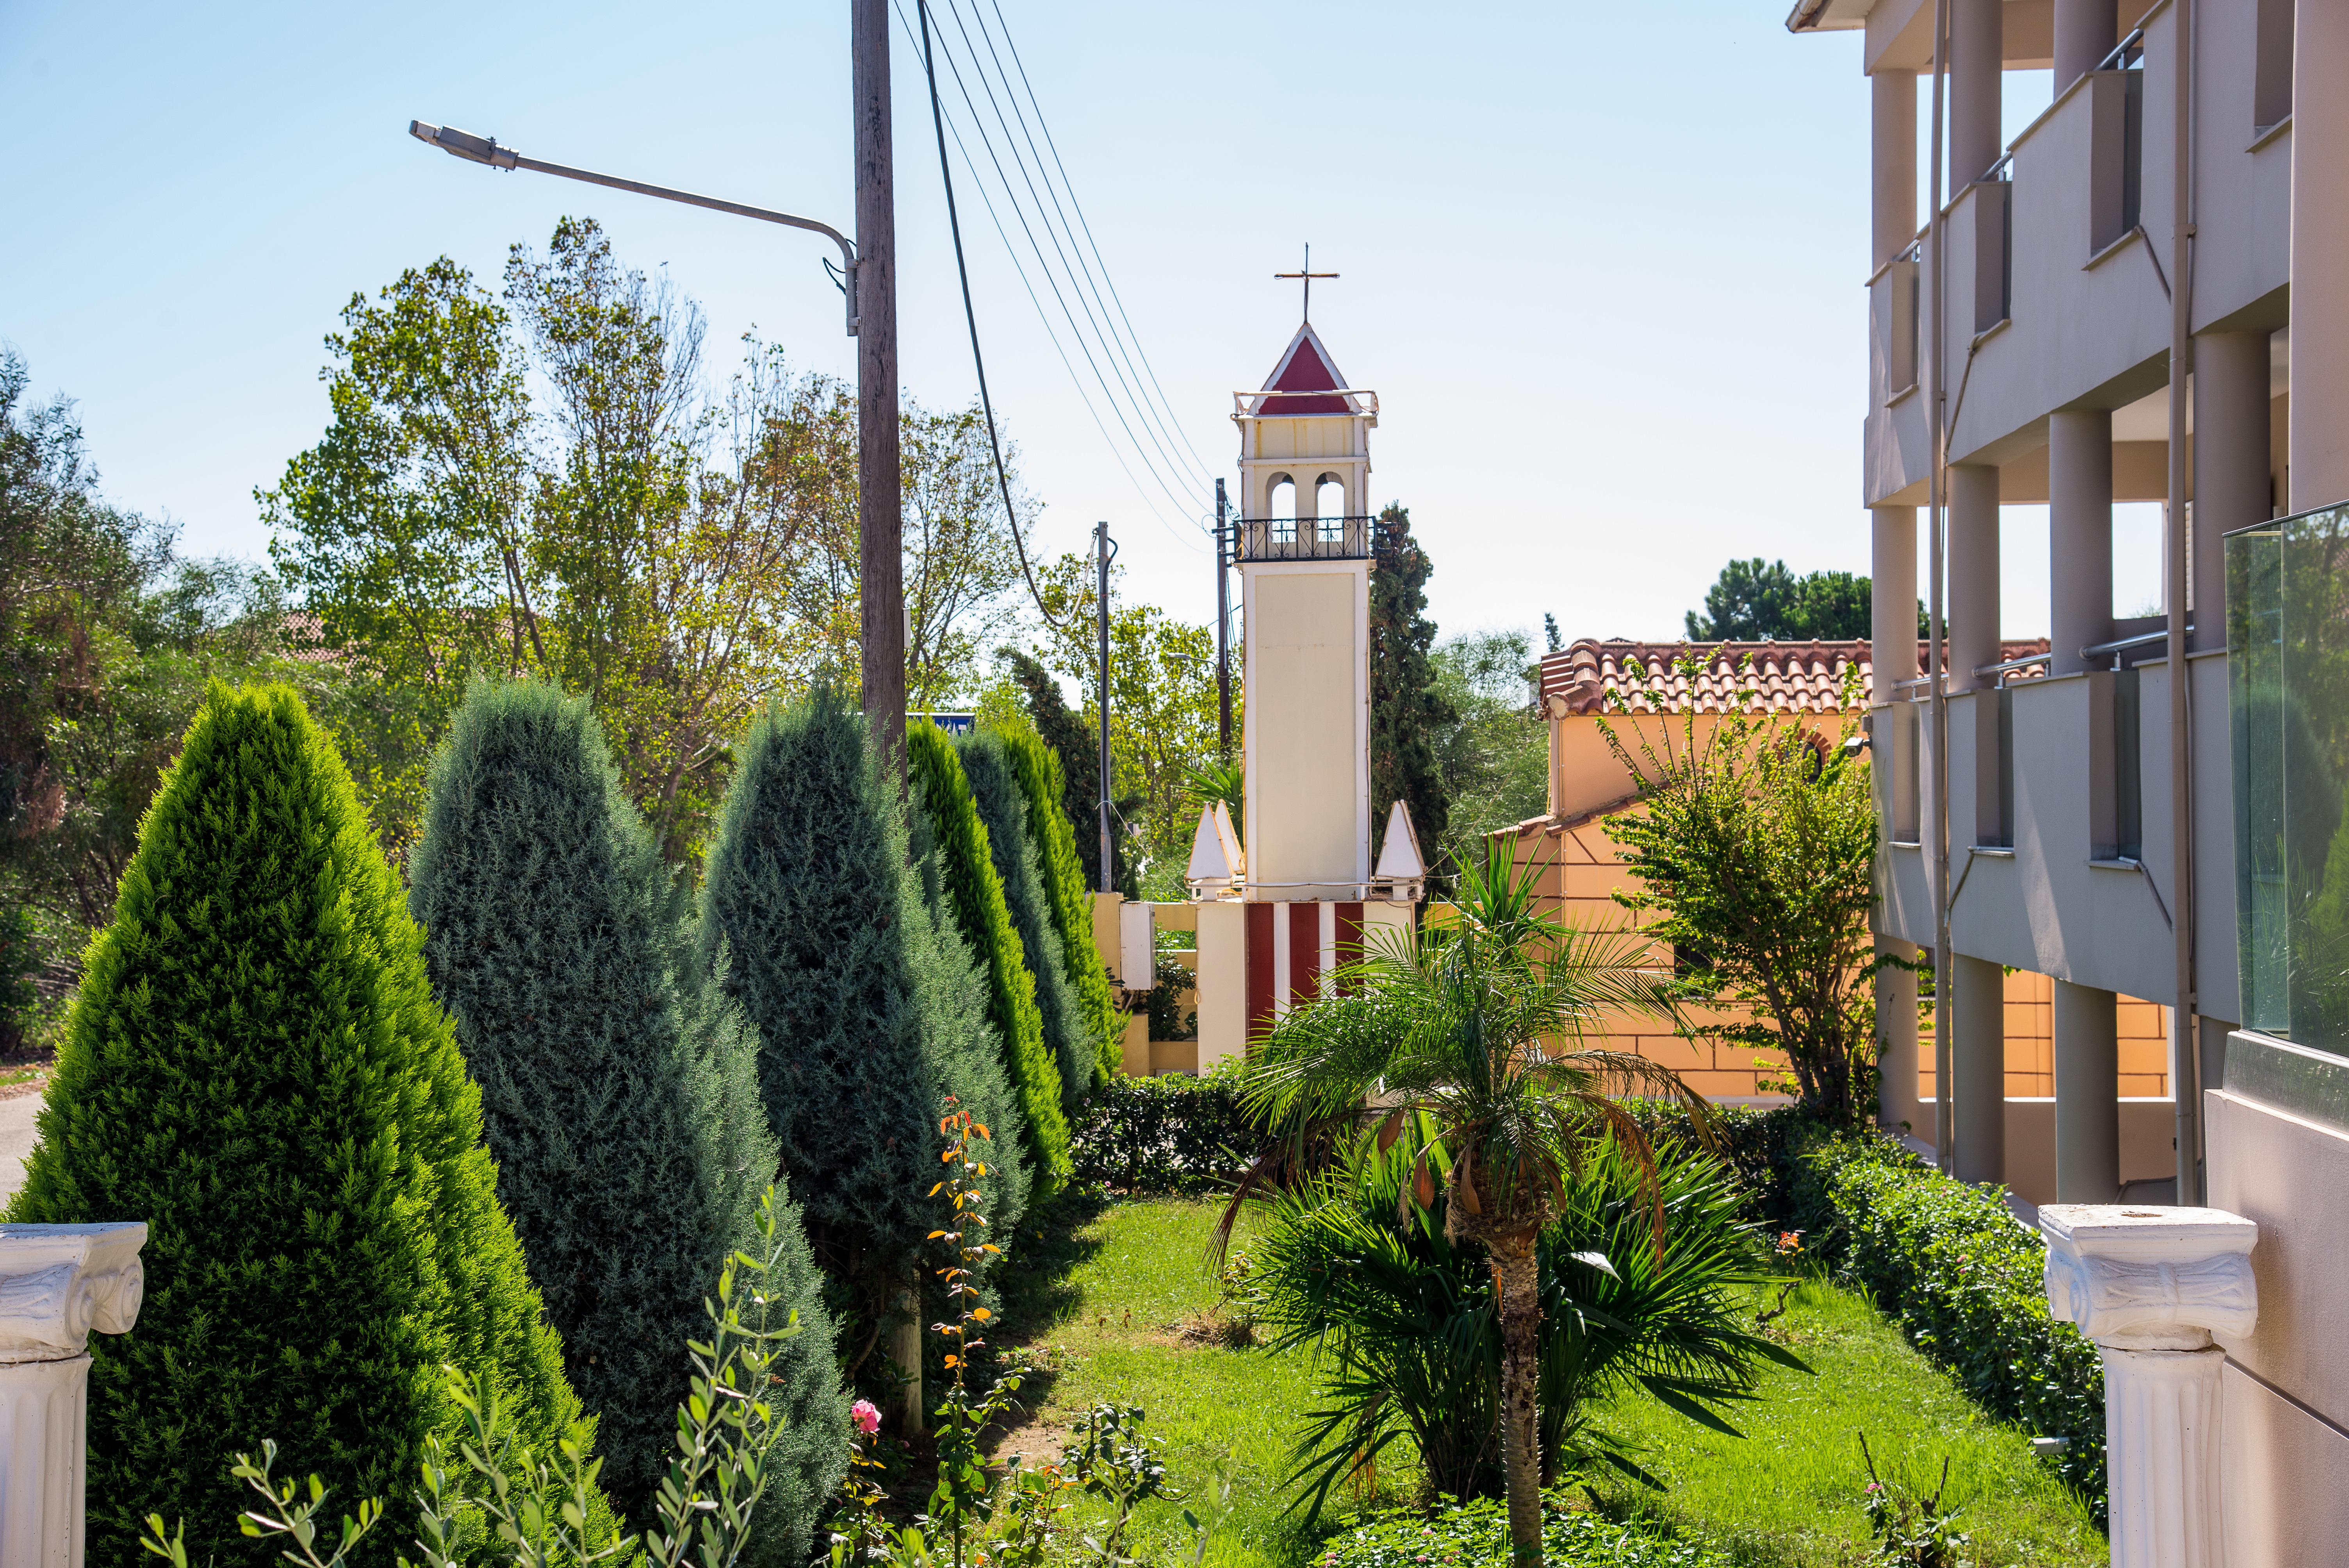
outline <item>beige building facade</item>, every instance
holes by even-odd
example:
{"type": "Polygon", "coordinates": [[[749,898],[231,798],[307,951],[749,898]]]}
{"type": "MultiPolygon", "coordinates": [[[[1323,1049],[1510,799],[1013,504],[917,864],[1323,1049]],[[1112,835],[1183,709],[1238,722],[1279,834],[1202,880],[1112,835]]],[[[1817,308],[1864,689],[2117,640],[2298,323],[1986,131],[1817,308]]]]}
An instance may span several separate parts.
{"type": "MultiPolygon", "coordinates": [[[[2220,1331],[2223,1560],[2238,1568],[2349,1561],[2349,1050],[2322,1025],[2299,914],[2277,914],[2297,1005],[2257,1012],[2245,975],[2254,902],[2303,909],[2297,861],[2260,882],[2297,819],[2341,812],[2339,773],[2316,768],[2253,799],[2262,745],[2288,757],[2321,727],[2264,687],[2279,637],[2245,590],[2246,539],[2309,535],[2292,518],[2349,499],[2349,5],[2314,0],[1800,0],[1790,30],[1855,33],[1872,92],[1872,236],[1865,264],[1870,342],[1857,478],[1872,524],[1878,645],[1905,651],[1873,666],[1869,727],[1886,832],[1878,934],[1899,951],[1932,950],[1947,923],[1947,1098],[1910,1099],[1921,1072],[1889,1073],[1884,1118],[1913,1122],[1961,1178],[2007,1181],[2047,1157],[2014,1109],[2005,1037],[2019,970],[2046,993],[2054,1178],[2060,1202],[2200,1202],[2254,1221],[2257,1317],[2220,1331]],[[2044,659],[2020,666],[1998,656],[2002,507],[2046,505],[2052,635],[2044,659]],[[2137,621],[2116,615],[2114,503],[2164,501],[2163,613],[2137,621]],[[2123,1080],[2126,995],[2167,1006],[2171,1122],[2147,1139],[2123,1080]],[[1904,625],[1939,573],[1950,643],[1942,704],[1889,627],[1904,625]],[[2000,133],[2008,73],[2053,69],[2053,102],[2010,141],[2000,133]],[[1943,137],[1940,211],[1919,188],[1920,113],[1938,91],[1943,137]]],[[[1894,985],[1881,1008],[1888,1062],[1924,1064],[1934,1047],[1903,1028],[1894,985]]]]}

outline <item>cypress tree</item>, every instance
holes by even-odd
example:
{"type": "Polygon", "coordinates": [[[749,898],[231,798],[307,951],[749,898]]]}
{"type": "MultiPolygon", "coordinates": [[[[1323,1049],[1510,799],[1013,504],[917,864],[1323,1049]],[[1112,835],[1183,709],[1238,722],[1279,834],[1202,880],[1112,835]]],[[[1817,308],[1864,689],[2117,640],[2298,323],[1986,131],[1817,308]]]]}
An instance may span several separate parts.
{"type": "Polygon", "coordinates": [[[340,759],[286,686],[232,690],[215,682],[148,812],[109,925],[92,944],[26,1177],[7,1218],[34,1223],[146,1220],[145,1301],[135,1333],[92,1339],[88,1456],[88,1543],[92,1561],[133,1563],[145,1514],[184,1520],[191,1556],[245,1565],[275,1562],[276,1547],[242,1536],[234,1523],[243,1489],[226,1473],[233,1455],[275,1438],[285,1475],[321,1472],[353,1495],[386,1498],[395,1515],[382,1540],[403,1538],[426,1435],[459,1432],[443,1364],[493,1378],[523,1439],[543,1453],[567,1433],[589,1433],[512,1225],[498,1204],[477,1091],[428,984],[420,940],[340,759]]]}
{"type": "Polygon", "coordinates": [[[1047,1197],[1065,1182],[1071,1170],[1067,1120],[1061,1107],[1061,1075],[1045,1044],[1033,977],[1010,916],[988,840],[954,743],[933,724],[910,727],[907,740],[907,769],[913,795],[936,841],[947,899],[958,929],[987,975],[989,1016],[999,1035],[1006,1072],[1021,1110],[1033,1190],[1047,1197]]]}
{"type": "MultiPolygon", "coordinates": [[[[756,1247],[758,1202],[779,1164],[759,1087],[756,1035],[696,953],[691,906],[621,783],[589,705],[542,683],[474,684],[433,767],[422,840],[413,862],[409,910],[425,930],[429,971],[481,1090],[500,1194],[563,1342],[572,1385],[598,1417],[605,1487],[641,1523],[673,1446],[676,1408],[688,1391],[687,1342],[706,1329],[702,1305],[727,1255],[756,1247]]],[[[803,1325],[783,1367],[795,1453],[772,1476],[761,1540],[775,1562],[804,1561],[815,1515],[846,1468],[846,1420],[826,1312],[795,1211],[784,1204],[785,1270],[769,1282],[803,1325]]]]}
{"type": "Polygon", "coordinates": [[[1407,508],[1391,501],[1373,523],[1373,567],[1370,583],[1371,779],[1374,856],[1380,851],[1392,801],[1406,801],[1421,844],[1430,850],[1443,841],[1448,824],[1449,802],[1433,740],[1459,717],[1437,689],[1431,654],[1437,628],[1425,615],[1425,586],[1433,568],[1412,533],[1407,508]]]}
{"type": "MultiPolygon", "coordinates": [[[[1029,718],[1050,748],[1061,758],[1064,775],[1061,802],[1063,814],[1079,828],[1071,840],[1085,888],[1097,890],[1101,885],[1098,826],[1099,769],[1097,738],[1081,711],[1069,709],[1056,679],[1042,664],[1026,653],[1006,648],[1011,678],[1022,692],[1029,718]]],[[[1112,887],[1130,898],[1140,898],[1138,873],[1123,835],[1112,834],[1112,887]]],[[[1130,800],[1117,802],[1123,810],[1134,804],[1130,800]]]]}
{"type": "Polygon", "coordinates": [[[745,737],[709,861],[703,892],[702,949],[731,948],[723,985],[758,1027],[761,1094],[820,1265],[849,1288],[862,1319],[876,1326],[913,1278],[937,1210],[926,1194],[937,1179],[938,1122],[947,1094],[984,1095],[992,1036],[971,1029],[974,988],[947,963],[913,869],[899,793],[872,754],[864,721],[828,689],[802,704],[769,707],[745,737]]]}
{"type": "Polygon", "coordinates": [[[1006,905],[1033,981],[1045,1047],[1060,1068],[1063,1111],[1071,1115],[1093,1084],[1099,1060],[1098,1047],[1070,980],[1065,953],[1046,889],[1040,856],[1029,831],[1026,804],[1001,738],[991,732],[974,732],[957,742],[957,751],[989,845],[991,860],[1004,890],[1006,905]]]}
{"type": "Polygon", "coordinates": [[[1066,786],[1059,756],[1034,727],[1015,722],[998,731],[1026,808],[1030,841],[1037,848],[1050,912],[1081,1017],[1098,1052],[1095,1078],[1103,1082],[1121,1069],[1123,1018],[1110,986],[1107,968],[1099,957],[1092,924],[1092,895],[1086,884],[1071,818],[1063,806],[1066,786]]]}

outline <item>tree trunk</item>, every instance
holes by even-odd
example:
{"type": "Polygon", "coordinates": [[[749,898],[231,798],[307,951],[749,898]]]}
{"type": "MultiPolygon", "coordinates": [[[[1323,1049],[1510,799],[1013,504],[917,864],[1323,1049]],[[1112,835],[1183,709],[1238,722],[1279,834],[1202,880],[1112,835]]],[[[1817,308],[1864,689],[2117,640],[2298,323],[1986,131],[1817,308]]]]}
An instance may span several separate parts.
{"type": "Polygon", "coordinates": [[[1498,1300],[1503,1347],[1500,1395],[1506,1503],[1514,1568],[1538,1568],[1543,1557],[1541,1511],[1542,1462],[1539,1449],[1537,1398],[1539,1304],[1536,1232],[1495,1235],[1487,1242],[1498,1300]]]}

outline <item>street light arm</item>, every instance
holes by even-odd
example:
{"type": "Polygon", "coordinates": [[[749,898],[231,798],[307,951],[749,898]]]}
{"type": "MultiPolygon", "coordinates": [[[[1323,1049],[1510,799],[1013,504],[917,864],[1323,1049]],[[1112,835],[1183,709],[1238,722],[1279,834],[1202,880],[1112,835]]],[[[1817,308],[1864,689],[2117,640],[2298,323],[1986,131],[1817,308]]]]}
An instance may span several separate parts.
{"type": "Polygon", "coordinates": [[[451,128],[411,120],[409,134],[454,156],[500,169],[523,169],[820,233],[833,239],[841,251],[845,279],[849,335],[855,335],[857,325],[857,255],[854,242],[832,226],[813,220],[524,157],[492,139],[451,128]]]}

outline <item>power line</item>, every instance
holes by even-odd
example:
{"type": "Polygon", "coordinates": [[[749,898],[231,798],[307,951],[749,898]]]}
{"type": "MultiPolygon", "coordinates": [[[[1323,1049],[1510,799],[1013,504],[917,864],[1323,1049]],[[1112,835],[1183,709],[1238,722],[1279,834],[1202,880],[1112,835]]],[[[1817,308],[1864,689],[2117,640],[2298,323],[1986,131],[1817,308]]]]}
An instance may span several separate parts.
{"type": "Polygon", "coordinates": [[[1039,593],[1024,544],[1001,454],[1001,446],[988,393],[947,156],[942,113],[931,55],[927,0],[916,0],[921,19],[923,65],[929,92],[942,178],[978,383],[1000,491],[1022,573],[1040,616],[1056,632],[1069,629],[1053,617],[1039,593]]]}
{"type": "MultiPolygon", "coordinates": [[[[944,50],[950,71],[971,115],[975,132],[978,135],[1020,226],[1058,305],[1094,377],[1135,451],[1166,496],[1178,509],[1186,510],[1196,502],[1186,503],[1178,492],[1178,487],[1171,483],[1134,432],[1124,407],[1110,387],[1108,377],[1104,376],[1081,327],[1078,325],[1075,312],[1071,309],[1040,243],[1036,239],[1025,208],[1020,203],[1017,191],[1010,182],[978,108],[952,50],[944,50]]],[[[979,75],[983,90],[992,92],[975,56],[972,60],[974,74],[979,75]]],[[[1034,193],[1032,181],[1028,181],[1031,197],[1034,193]]],[[[1012,147],[1015,162],[1019,161],[1017,149],[1012,147]]],[[[1007,123],[1006,136],[1009,142],[1009,134],[1007,123]]],[[[1023,181],[1027,171],[1022,164],[1023,181]]]]}
{"type": "MultiPolygon", "coordinates": [[[[1012,242],[964,139],[958,124],[952,116],[944,116],[944,122],[966,164],[992,222],[1045,330],[1074,387],[1111,453],[1116,458],[1138,498],[1172,539],[1195,552],[1205,548],[1195,540],[1185,536],[1170,523],[1128,460],[1125,450],[1108,429],[1084,385],[1083,378],[1077,373],[1012,242]]],[[[892,5],[910,43],[919,44],[918,36],[912,24],[904,15],[901,0],[892,0],[892,5]]]]}
{"type": "MultiPolygon", "coordinates": [[[[1139,388],[1140,374],[1134,369],[1123,336],[1115,331],[1113,324],[1108,325],[1109,311],[1081,250],[1077,247],[1075,234],[1060,200],[1060,193],[1045,169],[1042,153],[1036,146],[1034,134],[1002,67],[1000,57],[974,0],[972,10],[998,79],[1003,82],[1004,95],[1019,122],[1020,135],[1035,162],[1037,174],[1043,179],[1044,195],[1050,199],[1053,215],[1060,219],[1060,232],[1055,232],[1049,218],[1039,209],[1064,271],[1069,273],[1073,285],[1081,276],[1084,287],[1079,290],[1080,304],[1084,307],[1087,318],[1106,347],[1114,350],[1113,369],[1119,360],[1124,363],[1118,376],[1138,412],[1142,413],[1155,442],[1164,434],[1167,440],[1158,442],[1160,451],[1179,472],[1187,459],[1195,470],[1195,477],[1204,484],[1212,484],[1214,473],[1196,461],[1195,452],[1186,456],[1167,444],[1182,445],[1166,431],[1155,407],[1139,388]],[[1070,251],[1075,251],[1077,267],[1070,267],[1069,252],[1061,249],[1060,233],[1067,233],[1070,251]],[[1086,304],[1084,294],[1089,290],[1092,295],[1092,303],[1086,304]],[[1100,306],[1100,317],[1094,317],[1094,306],[1100,306]]],[[[978,65],[976,46],[971,44],[968,28],[963,24],[959,0],[947,0],[976,68],[978,65]]],[[[1003,121],[1001,106],[996,102],[991,86],[987,92],[1009,143],[1012,141],[1010,126],[1003,121]]],[[[1015,160],[1027,179],[1027,160],[1020,158],[1016,143],[1013,147],[1015,160]]],[[[1069,195],[1071,205],[1076,201],[1072,189],[1069,195]]],[[[1030,194],[1034,194],[1034,181],[1029,181],[1030,194]]]]}
{"type": "MultiPolygon", "coordinates": [[[[1036,110],[1037,124],[1043,131],[1047,148],[1050,150],[1056,170],[1060,172],[1062,187],[1067,190],[1088,244],[1100,268],[1102,283],[1106,285],[1137,356],[1176,433],[1203,473],[1212,479],[1215,472],[1193,446],[1160,383],[1126,312],[1083,211],[1057,150],[1057,146],[1024,67],[1024,64],[1000,8],[1000,0],[989,0],[998,16],[999,24],[1030,104],[1036,110]]],[[[978,0],[972,0],[975,11],[978,0]]]]}

